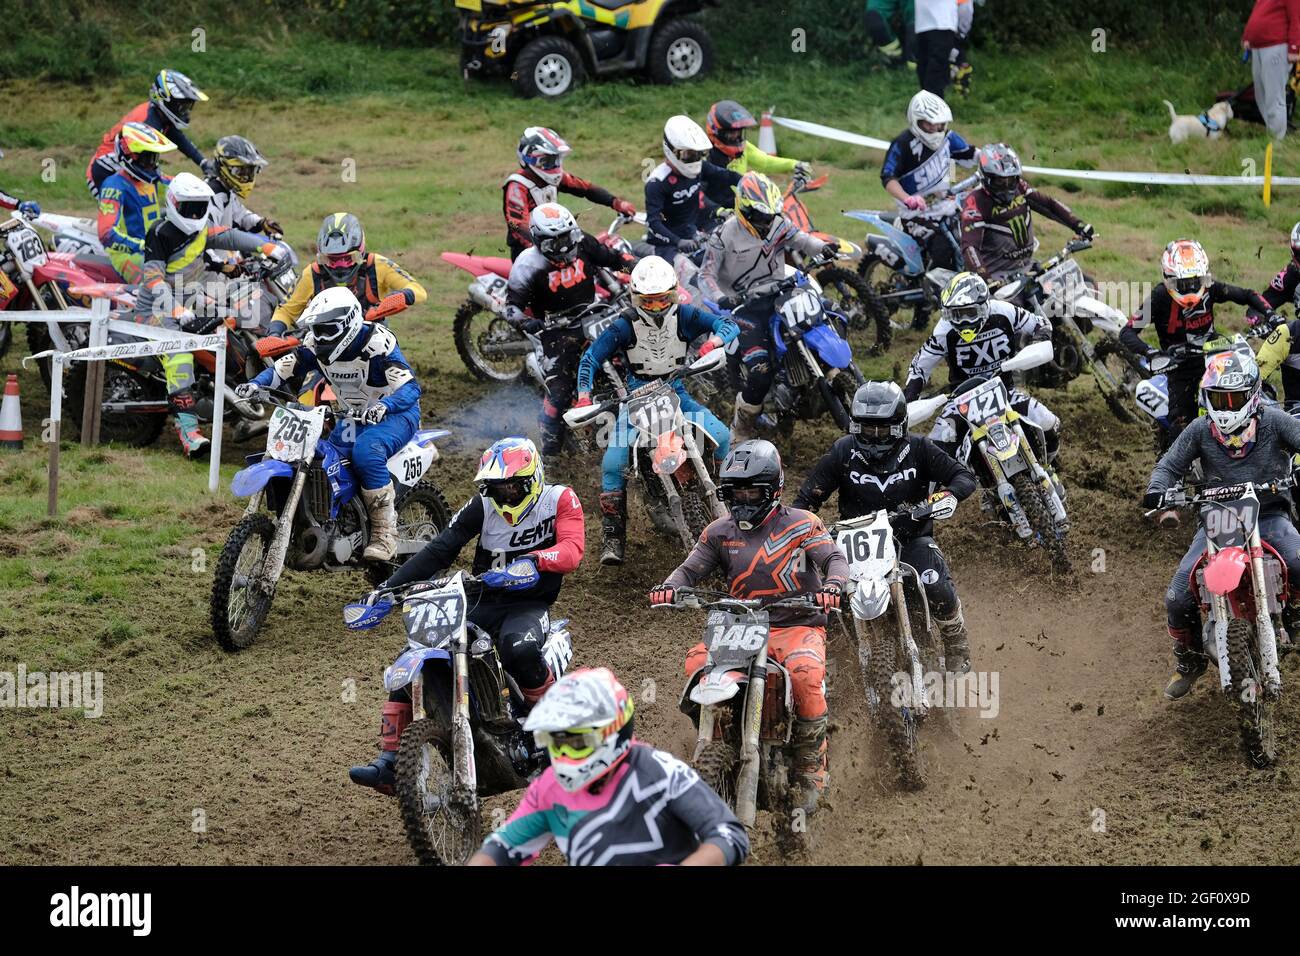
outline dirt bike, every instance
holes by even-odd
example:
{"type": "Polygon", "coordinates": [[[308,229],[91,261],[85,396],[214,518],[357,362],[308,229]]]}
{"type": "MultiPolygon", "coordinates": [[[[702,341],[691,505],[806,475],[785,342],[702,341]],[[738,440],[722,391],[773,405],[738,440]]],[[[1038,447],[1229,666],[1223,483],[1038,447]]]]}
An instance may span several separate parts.
{"type": "Polygon", "coordinates": [[[767,656],[770,636],[769,609],[783,607],[820,611],[815,599],[805,594],[773,601],[736,599],[726,593],[679,587],[673,604],[664,607],[708,610],[709,614],[703,639],[709,655],[706,664],[689,678],[679,706],[699,728],[691,764],[701,777],[734,810],[741,824],[752,828],[759,808],[788,818],[792,807],[790,742],[794,718],[792,682],[787,668],[767,656]]]}
{"type": "Polygon", "coordinates": [[[956,511],[956,500],[949,498],[938,503],[904,507],[893,513],[882,510],[837,523],[829,529],[850,566],[849,602],[862,677],[871,715],[886,739],[898,780],[905,789],[919,789],[925,787],[925,770],[919,740],[920,729],[930,710],[929,675],[945,672],[943,641],[930,611],[925,589],[916,570],[900,560],[890,520],[907,516],[919,521],[946,519],[956,511]]]}
{"type": "MultiPolygon", "coordinates": [[[[623,396],[617,396],[604,402],[567,411],[563,417],[570,428],[579,428],[616,413],[629,424],[633,443],[629,466],[641,489],[644,506],[654,526],[663,533],[677,536],[688,552],[711,521],[728,514],[717,496],[711,470],[712,454],[705,455],[711,440],[705,430],[684,417],[679,397],[673,386],[676,381],[711,372],[724,366],[726,359],[723,349],[716,349],[665,378],[649,382],[623,396]]],[[[618,440],[620,434],[629,434],[621,429],[609,439],[618,440]]]]}
{"type": "Polygon", "coordinates": [[[231,483],[232,494],[250,498],[242,519],[229,534],[218,561],[210,602],[212,628],[218,641],[229,652],[252,644],[270,609],[280,577],[286,567],[297,571],[364,569],[374,584],[382,581],[450,524],[450,512],[441,490],[426,477],[431,464],[440,457],[435,442],[450,433],[442,429],[421,429],[386,462],[396,493],[398,543],[393,561],[369,562],[362,557],[370,535],[370,518],[349,460],[326,439],[334,427],[355,428],[351,418],[338,424],[328,403],[308,407],[296,401],[278,400],[267,395],[257,398],[272,407],[264,454],[248,456],[249,465],[235,474],[231,483]]]}
{"type": "MultiPolygon", "coordinates": [[[[409,686],[413,719],[400,738],[395,767],[397,797],[409,845],[422,865],[452,865],[464,863],[481,844],[480,799],[523,787],[546,766],[547,756],[522,729],[521,691],[503,666],[492,635],[467,620],[469,601],[483,585],[481,579],[460,570],[446,578],[379,591],[374,604],[350,604],[344,608],[344,623],[354,631],[376,626],[400,600],[408,647],[384,673],[384,688],[390,693],[409,686]]],[[[563,674],[572,659],[572,644],[566,620],[549,620],[542,654],[555,676],[563,674]]]]}
{"type": "Polygon", "coordinates": [[[840,429],[847,431],[853,395],[865,379],[853,360],[852,348],[834,326],[843,317],[835,317],[825,306],[817,281],[805,273],[787,266],[785,277],[774,284],[774,308],[769,320],[770,337],[775,347],[776,374],[767,397],[763,423],[785,433],[790,432],[796,419],[815,420],[827,412],[840,429]]]}
{"type": "MultiPolygon", "coordinates": [[[[1066,548],[1068,518],[1064,505],[1064,491],[1046,463],[1046,440],[1041,430],[1011,408],[1011,398],[1000,374],[970,378],[961,383],[959,392],[948,403],[948,407],[965,421],[966,433],[955,456],[973,470],[982,488],[994,494],[996,511],[1030,547],[1041,547],[1049,554],[1054,570],[1064,573],[1071,568],[1066,548]]],[[[1033,343],[1002,363],[1001,374],[1033,368],[1051,359],[1051,342],[1033,343]]],[[[942,395],[926,400],[926,409],[933,411],[942,395]]],[[[913,413],[909,404],[909,421],[913,413]]]]}
{"type": "Polygon", "coordinates": [[[1162,507],[1197,508],[1199,524],[1205,535],[1206,549],[1192,569],[1190,586],[1203,614],[1201,651],[1217,666],[1222,693],[1235,699],[1243,748],[1250,763],[1258,767],[1273,765],[1277,751],[1274,709],[1281,695],[1282,683],[1278,663],[1280,650],[1293,650],[1296,640],[1283,629],[1281,613],[1292,593],[1285,563],[1272,546],[1260,539],[1260,493],[1275,494],[1294,486],[1291,478],[1264,484],[1248,483],[1202,489],[1192,496],[1177,488],[1167,492],[1162,507]]]}
{"type": "MultiPolygon", "coordinates": [[[[788,264],[809,272],[821,287],[823,297],[830,301],[834,312],[844,318],[844,325],[839,331],[845,339],[849,330],[874,331],[875,338],[870,350],[871,354],[882,354],[890,348],[892,333],[888,312],[867,279],[847,265],[827,265],[822,260],[815,263],[795,252],[788,257],[788,264]]],[[[786,220],[804,232],[824,241],[838,243],[836,260],[846,263],[862,255],[862,248],[853,242],[817,230],[813,225],[810,214],[800,197],[802,193],[815,191],[824,185],[828,177],[824,175],[811,180],[794,177],[783,195],[783,213],[786,220]]]]}

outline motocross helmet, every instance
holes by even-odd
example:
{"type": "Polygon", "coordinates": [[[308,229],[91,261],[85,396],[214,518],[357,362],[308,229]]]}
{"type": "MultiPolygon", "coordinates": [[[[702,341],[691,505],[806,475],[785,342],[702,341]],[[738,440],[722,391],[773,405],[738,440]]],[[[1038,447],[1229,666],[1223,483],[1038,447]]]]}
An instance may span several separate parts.
{"type": "Polygon", "coordinates": [[[711,145],[708,137],[698,125],[686,115],[677,115],[670,118],[665,124],[663,138],[663,152],[670,167],[683,176],[690,179],[697,178],[701,173],[703,164],[711,145]]]}
{"type": "Polygon", "coordinates": [[[218,179],[241,199],[246,199],[254,188],[257,174],[267,165],[267,161],[252,143],[242,136],[232,135],[220,138],[217,142],[214,154],[218,179]]]}
{"type": "Polygon", "coordinates": [[[158,167],[160,154],[178,148],[168,138],[145,123],[129,122],[123,125],[116,138],[115,155],[121,167],[131,176],[143,183],[157,183],[161,177],[158,167]]]}
{"type": "Polygon", "coordinates": [[[1260,371],[1252,351],[1243,338],[1238,337],[1231,348],[1207,356],[1206,369],[1200,384],[1200,402],[1210,420],[1210,432],[1232,457],[1244,457],[1253,447],[1256,436],[1261,386],[1260,371]]]}
{"type": "Polygon", "coordinates": [[[533,732],[536,744],[548,750],[551,769],[558,783],[568,792],[583,790],[607,776],[629,752],[634,739],[634,703],[627,690],[607,668],[580,668],[563,676],[550,688],[525,719],[523,730],[533,732]]]}
{"type": "Polygon", "coordinates": [[[665,259],[652,255],[639,260],[631,273],[630,286],[632,304],[637,315],[658,330],[677,313],[679,302],[679,285],[676,271],[665,259]]]}
{"type": "Polygon", "coordinates": [[[960,272],[953,277],[940,295],[940,304],[943,317],[958,333],[963,342],[969,344],[981,330],[990,313],[988,286],[983,278],[973,272],[960,272]]]}
{"type": "Polygon", "coordinates": [[[941,147],[948,133],[948,128],[952,121],[951,109],[941,97],[926,90],[921,90],[913,96],[908,105],[907,116],[909,128],[913,134],[924,146],[933,151],[941,147]]]}
{"type": "Polygon", "coordinates": [[[744,174],[735,188],[736,197],[734,206],[735,214],[744,228],[764,243],[765,249],[775,246],[784,233],[783,199],[779,187],[769,178],[763,174],[751,171],[744,174]]]}
{"type": "Polygon", "coordinates": [[[341,285],[323,290],[311,300],[303,314],[301,322],[307,326],[314,351],[320,364],[327,365],[340,359],[361,333],[365,325],[361,304],[351,290],[341,285]]]}
{"type": "Polygon", "coordinates": [[[568,209],[557,203],[546,203],[535,207],[530,216],[529,231],[531,240],[540,253],[554,266],[563,266],[573,262],[577,257],[583,233],[568,209]]]}
{"type": "Polygon", "coordinates": [[[977,173],[979,181],[985,190],[995,202],[1005,205],[1015,199],[1020,189],[1022,167],[1019,157],[1013,149],[1005,144],[998,143],[981,147],[977,154],[977,173]]]}
{"type": "Polygon", "coordinates": [[[1168,243],[1162,256],[1162,269],[1164,284],[1174,302],[1183,308],[1191,308],[1199,303],[1211,281],[1208,256],[1199,242],[1185,238],[1168,243]]]}
{"type": "Polygon", "coordinates": [[[157,74],[150,89],[149,99],[170,122],[178,129],[188,129],[192,105],[197,101],[206,101],[210,98],[204,93],[184,74],[174,71],[164,69],[157,74]]]}
{"type": "Polygon", "coordinates": [[[1290,244],[1293,260],[1300,267],[1300,222],[1297,222],[1291,231],[1290,238],[1290,244]]]}
{"type": "Polygon", "coordinates": [[[318,233],[317,244],[317,264],[334,283],[341,286],[351,285],[358,273],[366,257],[364,233],[359,219],[352,214],[339,212],[326,216],[318,233]]]}
{"type": "Polygon", "coordinates": [[[549,185],[558,186],[563,177],[562,165],[564,156],[571,151],[567,143],[552,130],[544,127],[528,127],[522,135],[517,150],[520,163],[549,185]]]}
{"type": "Polygon", "coordinates": [[[733,158],[743,154],[745,143],[745,130],[757,126],[754,116],[733,100],[724,100],[716,103],[710,108],[705,125],[706,133],[713,146],[725,155],[733,158]]]}
{"type": "Polygon", "coordinates": [[[200,178],[188,172],[181,172],[174,177],[166,187],[165,214],[167,221],[187,235],[194,235],[206,227],[214,194],[210,186],[200,178]]]}
{"type": "Polygon", "coordinates": [[[474,481],[480,494],[510,526],[516,525],[530,512],[541,496],[545,481],[541,457],[535,445],[529,438],[509,437],[497,441],[483,453],[474,481]]]}
{"type": "Polygon", "coordinates": [[[727,506],[733,519],[742,530],[748,531],[763,525],[778,508],[784,484],[784,473],[779,453],[771,442],[759,439],[745,441],[731,449],[720,468],[717,483],[717,496],[727,506]]]}
{"type": "Polygon", "coordinates": [[[901,388],[893,382],[868,382],[860,386],[854,394],[850,411],[849,434],[854,436],[856,444],[870,462],[881,461],[894,451],[907,435],[907,403],[901,388]]]}

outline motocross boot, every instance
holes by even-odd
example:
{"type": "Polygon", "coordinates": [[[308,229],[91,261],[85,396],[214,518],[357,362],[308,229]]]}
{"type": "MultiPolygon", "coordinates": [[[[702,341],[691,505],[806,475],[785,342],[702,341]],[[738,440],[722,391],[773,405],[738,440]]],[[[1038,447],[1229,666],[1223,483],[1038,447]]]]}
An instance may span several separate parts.
{"type": "Polygon", "coordinates": [[[626,521],[626,491],[601,492],[600,505],[602,516],[602,548],[600,563],[604,566],[621,566],[624,560],[626,521]]]}
{"type": "Polygon", "coordinates": [[[200,431],[197,417],[194,413],[195,399],[192,391],[188,388],[169,394],[168,400],[183,453],[190,459],[200,458],[208,453],[210,442],[200,431]]]}
{"type": "Polygon", "coordinates": [[[389,561],[394,557],[397,540],[396,514],[394,509],[395,495],[392,481],[378,489],[362,489],[362,497],[366,504],[370,519],[370,530],[369,541],[363,555],[366,560],[381,561],[389,561]]]}
{"type": "Polygon", "coordinates": [[[1294,645],[1300,644],[1300,600],[1293,599],[1282,608],[1282,623],[1290,643],[1294,645]]]}
{"type": "Polygon", "coordinates": [[[762,405],[752,405],[744,401],[742,395],[738,393],[735,402],[735,408],[731,430],[731,448],[742,442],[757,437],[758,429],[758,417],[762,410],[762,405]]]}
{"type": "Polygon", "coordinates": [[[812,719],[796,718],[791,734],[792,784],[794,791],[794,805],[809,816],[816,811],[820,799],[828,784],[827,758],[827,743],[828,715],[812,719]]]}
{"type": "Polygon", "coordinates": [[[971,666],[969,641],[961,605],[959,600],[954,615],[951,619],[934,618],[943,640],[946,666],[949,671],[959,674],[969,673],[971,666]]]}
{"type": "Polygon", "coordinates": [[[549,414],[549,409],[544,406],[543,411],[539,418],[539,422],[542,439],[542,443],[540,451],[544,459],[562,454],[564,443],[565,425],[563,420],[559,415],[558,411],[554,414],[549,414]]]}
{"type": "Polygon", "coordinates": [[[1164,690],[1164,696],[1170,700],[1177,700],[1187,695],[1196,681],[1207,669],[1209,661],[1206,656],[1192,649],[1190,645],[1190,634],[1185,631],[1180,631],[1170,628],[1170,636],[1174,638],[1173,650],[1176,661],[1176,670],[1168,682],[1164,690]]]}
{"type": "Polygon", "coordinates": [[[385,701],[382,716],[380,741],[381,753],[369,765],[350,767],[349,776],[355,784],[370,787],[383,794],[390,795],[395,791],[395,761],[401,736],[412,719],[412,706],[408,701],[385,701]]]}

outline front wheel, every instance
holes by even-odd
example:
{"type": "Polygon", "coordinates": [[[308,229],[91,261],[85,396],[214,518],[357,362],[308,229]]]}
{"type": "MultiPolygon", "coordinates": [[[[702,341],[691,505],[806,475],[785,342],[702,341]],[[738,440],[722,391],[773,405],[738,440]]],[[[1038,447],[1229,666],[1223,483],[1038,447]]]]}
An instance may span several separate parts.
{"type": "Polygon", "coordinates": [[[727,742],[715,740],[707,743],[699,755],[693,762],[693,766],[703,782],[721,797],[728,807],[734,811],[736,807],[737,789],[738,758],[735,748],[727,742]]]}
{"type": "Polygon", "coordinates": [[[422,865],[435,866],[464,864],[481,844],[481,821],[477,805],[466,801],[454,788],[452,732],[440,717],[428,717],[411,723],[401,735],[395,768],[396,792],[409,845],[422,865]]]}
{"type": "Polygon", "coordinates": [[[866,683],[875,699],[874,715],[884,732],[899,785],[907,790],[919,790],[925,786],[925,770],[919,741],[920,719],[918,711],[910,700],[911,683],[900,668],[900,638],[892,615],[869,622],[855,621],[859,643],[865,642],[867,650],[866,683]]]}
{"type": "Polygon", "coordinates": [[[458,353],[469,371],[479,380],[506,384],[519,381],[524,375],[528,341],[502,317],[487,311],[471,298],[461,305],[454,318],[453,335],[458,353]]]}
{"type": "Polygon", "coordinates": [[[868,280],[859,274],[842,267],[829,267],[814,275],[823,290],[823,296],[832,301],[836,310],[845,316],[849,329],[860,329],[874,332],[875,339],[870,349],[871,354],[882,354],[889,349],[892,341],[892,330],[888,311],[868,280]]]}
{"type": "Polygon", "coordinates": [[[269,612],[275,590],[264,587],[265,562],[276,527],[269,515],[259,512],[244,516],[231,532],[223,548],[216,570],[210,604],[212,629],[217,640],[225,650],[233,652],[247,647],[254,641],[269,612]]]}
{"type": "Polygon", "coordinates": [[[828,411],[833,421],[843,432],[847,433],[851,422],[851,412],[854,395],[860,382],[861,375],[854,366],[850,366],[850,370],[843,371],[832,379],[822,381],[826,392],[825,396],[828,411]]]}
{"type": "Polygon", "coordinates": [[[1240,619],[1229,620],[1227,638],[1230,668],[1233,681],[1233,692],[1236,696],[1242,746],[1250,763],[1256,767],[1267,767],[1275,763],[1277,750],[1274,716],[1274,702],[1266,692],[1263,679],[1263,671],[1254,629],[1248,621],[1240,619]]]}
{"type": "Polygon", "coordinates": [[[1033,479],[1028,471],[1023,471],[1012,477],[1011,482],[1016,497],[1024,511],[1030,527],[1039,545],[1048,552],[1054,572],[1067,573],[1071,566],[1066,547],[1065,532],[1058,527],[1053,518],[1042,489],[1033,479]]]}

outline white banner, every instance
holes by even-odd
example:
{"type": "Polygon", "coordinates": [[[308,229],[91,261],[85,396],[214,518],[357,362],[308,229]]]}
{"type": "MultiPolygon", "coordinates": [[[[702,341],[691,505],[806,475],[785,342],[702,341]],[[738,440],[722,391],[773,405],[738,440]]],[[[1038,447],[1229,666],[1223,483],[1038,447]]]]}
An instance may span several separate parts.
{"type": "MultiPolygon", "coordinates": [[[[1236,176],[1142,172],[1116,172],[1097,170],[1080,170],[1024,165],[1023,170],[1029,173],[1087,180],[1162,185],[1229,186],[1263,186],[1263,176],[1236,176]]],[[[773,116],[774,123],[804,134],[884,151],[890,146],[889,142],[812,122],[773,116]]],[[[1300,177],[1285,177],[1274,176],[1271,180],[1273,185],[1294,186],[1300,185],[1300,177]]]]}
{"type": "Polygon", "coordinates": [[[205,336],[187,336],[158,340],[115,344],[81,349],[63,354],[63,361],[111,360],[125,358],[133,358],[165,354],[198,351],[217,351],[223,349],[226,337],[224,332],[205,336]]]}

